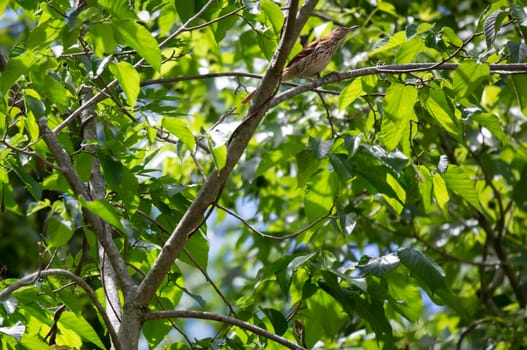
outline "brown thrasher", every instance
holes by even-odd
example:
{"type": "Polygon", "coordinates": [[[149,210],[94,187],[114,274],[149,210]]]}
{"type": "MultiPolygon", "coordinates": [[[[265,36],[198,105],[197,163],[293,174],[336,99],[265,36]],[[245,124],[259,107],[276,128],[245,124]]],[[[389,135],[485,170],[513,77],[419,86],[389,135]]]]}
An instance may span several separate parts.
{"type": "MultiPolygon", "coordinates": [[[[326,68],[336,51],[347,34],[359,26],[353,26],[351,27],[338,27],[332,31],[329,35],[314,41],[302,49],[298,54],[294,56],[284,69],[282,73],[281,81],[286,81],[302,77],[307,77],[317,75],[326,68]]],[[[241,101],[244,105],[251,99],[255,92],[253,91],[241,101]]]]}

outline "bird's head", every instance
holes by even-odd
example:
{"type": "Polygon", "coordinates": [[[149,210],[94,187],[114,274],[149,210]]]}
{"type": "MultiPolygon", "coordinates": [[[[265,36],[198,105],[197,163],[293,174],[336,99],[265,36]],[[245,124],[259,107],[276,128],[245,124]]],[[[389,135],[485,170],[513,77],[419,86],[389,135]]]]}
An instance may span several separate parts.
{"type": "Polygon", "coordinates": [[[340,26],[338,27],[332,31],[332,35],[337,38],[344,38],[347,34],[353,30],[358,28],[358,25],[355,25],[350,27],[340,26]]]}

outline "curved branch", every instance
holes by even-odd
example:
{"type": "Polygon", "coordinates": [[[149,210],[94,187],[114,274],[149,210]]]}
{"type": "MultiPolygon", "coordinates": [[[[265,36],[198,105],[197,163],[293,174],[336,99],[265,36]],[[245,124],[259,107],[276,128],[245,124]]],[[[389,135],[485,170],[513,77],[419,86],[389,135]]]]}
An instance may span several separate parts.
{"type": "MultiPolygon", "coordinates": [[[[226,163],[222,169],[212,171],[193,201],[166,242],[151,269],[140,284],[137,290],[137,303],[141,305],[147,305],[154,295],[173,262],[182,251],[189,236],[201,226],[207,210],[218,198],[226,181],[248,145],[258,125],[270,107],[269,102],[275,89],[278,85],[283,67],[296,39],[295,32],[300,30],[294,26],[303,27],[305,22],[295,22],[295,16],[298,5],[298,0],[290,0],[289,7],[289,13],[282,38],[268,69],[263,77],[262,82],[243,121],[234,132],[228,144],[226,163]]],[[[303,8],[315,6],[317,0],[306,0],[303,8]]]]}
{"type": "Polygon", "coordinates": [[[9,285],[0,291],[0,300],[8,297],[12,293],[22,287],[32,284],[35,278],[49,276],[53,275],[66,277],[75,283],[84,290],[99,313],[107,327],[114,346],[119,350],[121,349],[120,343],[115,330],[108,316],[93,290],[85,280],[69,271],[62,269],[48,269],[46,270],[41,270],[25,276],[14,283],[9,285]]]}
{"type": "MultiPolygon", "coordinates": [[[[59,166],[60,171],[65,178],[75,194],[89,201],[93,199],[91,195],[78,175],[75,171],[71,160],[62,147],[56,136],[49,128],[47,124],[47,120],[45,118],[38,121],[41,136],[51,152],[59,166]]],[[[85,209],[83,211],[87,221],[91,226],[104,249],[114,269],[116,270],[119,280],[123,287],[125,293],[130,293],[135,285],[129,274],[123,258],[120,254],[111,236],[105,234],[104,221],[94,213],[85,209]]]]}
{"type": "Polygon", "coordinates": [[[224,211],[237,219],[246,226],[249,230],[262,237],[279,241],[288,239],[293,238],[307,231],[315,226],[322,221],[332,216],[332,212],[335,207],[335,201],[327,214],[320,217],[305,227],[297,231],[287,235],[283,236],[276,236],[261,232],[254,227],[249,222],[233,211],[229,209],[218,204],[214,205],[218,208],[224,211]]]}
{"type": "Polygon", "coordinates": [[[305,348],[289,341],[286,339],[264,329],[238,319],[218,314],[208,312],[185,310],[173,310],[171,311],[165,311],[149,312],[144,315],[144,320],[153,320],[167,318],[191,318],[208,320],[230,324],[249,331],[274,341],[290,349],[300,350],[304,350],[305,348]]]}

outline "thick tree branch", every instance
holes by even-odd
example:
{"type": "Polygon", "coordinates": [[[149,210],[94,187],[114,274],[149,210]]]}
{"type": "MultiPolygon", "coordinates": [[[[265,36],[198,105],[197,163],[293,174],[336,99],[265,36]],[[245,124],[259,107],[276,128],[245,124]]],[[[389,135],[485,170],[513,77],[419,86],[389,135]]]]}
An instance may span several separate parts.
{"type": "MultiPolygon", "coordinates": [[[[109,317],[115,329],[119,329],[122,314],[119,296],[118,283],[118,279],[114,268],[108,258],[103,246],[98,242],[98,251],[99,255],[101,279],[105,296],[105,302],[109,313],[109,317]]],[[[86,144],[86,151],[95,155],[98,147],[92,142],[97,140],[95,107],[93,106],[81,112],[82,132],[83,143],[86,144]]],[[[89,182],[90,190],[89,188],[91,198],[96,199],[105,199],[106,193],[106,185],[100,169],[100,162],[98,157],[94,157],[91,170],[91,177],[89,182]]],[[[112,240],[112,228],[107,222],[103,222],[101,226],[102,230],[101,234],[108,240],[112,240]]],[[[93,95],[91,88],[84,86],[80,89],[84,99],[90,99],[93,95]]],[[[122,294],[127,295],[131,292],[124,290],[122,294]]]]}
{"type": "MultiPolygon", "coordinates": [[[[75,172],[71,160],[62,147],[55,134],[49,128],[45,119],[39,119],[39,126],[41,136],[53,155],[58,165],[61,172],[69,184],[75,194],[82,197],[88,201],[94,200],[84,185],[82,181],[75,172]]],[[[113,267],[116,271],[120,282],[125,292],[132,290],[134,284],[127,270],[125,262],[111,237],[105,234],[104,225],[103,220],[89,210],[83,209],[87,221],[91,226],[99,241],[102,245],[113,267]]]]}
{"type": "MultiPolygon", "coordinates": [[[[357,69],[342,73],[333,73],[321,78],[286,91],[274,97],[270,103],[269,109],[297,95],[307,91],[313,90],[321,86],[338,81],[353,79],[358,77],[385,73],[388,74],[400,74],[433,70],[444,70],[449,71],[457,69],[460,64],[454,63],[443,63],[438,65],[437,63],[412,63],[408,64],[404,64],[384,65],[357,69]]],[[[521,63],[514,63],[512,64],[489,64],[491,73],[504,73],[527,74],[527,64],[521,63]]]]}
{"type": "Polygon", "coordinates": [[[59,269],[48,269],[46,270],[42,270],[25,276],[14,283],[9,285],[0,291],[0,300],[7,298],[12,293],[22,287],[32,284],[37,278],[51,276],[60,276],[65,277],[74,282],[85,291],[93,304],[101,316],[107,327],[111,338],[114,345],[117,350],[121,349],[120,343],[118,339],[117,334],[108,316],[93,290],[87,282],[82,278],[67,270],[59,269]]]}
{"type": "Polygon", "coordinates": [[[259,327],[253,325],[235,318],[208,312],[185,310],[173,310],[171,311],[148,312],[145,316],[144,321],[168,318],[187,318],[202,319],[225,323],[233,325],[252,332],[276,342],[290,349],[301,350],[306,349],[286,339],[259,327]]]}
{"type": "Polygon", "coordinates": [[[183,249],[189,235],[200,227],[203,222],[204,215],[208,207],[216,201],[228,177],[247,146],[259,123],[269,108],[269,101],[280,80],[282,70],[286,62],[289,53],[298,37],[293,34],[301,32],[297,27],[303,27],[306,19],[317,1],[313,0],[307,0],[303,6],[311,10],[302,10],[303,17],[297,23],[295,18],[299,0],[291,0],[288,6],[289,10],[284,31],[280,42],[268,69],[264,75],[262,82],[243,121],[233,134],[228,146],[226,163],[223,169],[213,171],[206,180],[196,197],[163,247],[152,267],[139,286],[137,293],[137,303],[144,305],[149,303],[170,267],[183,249]]]}

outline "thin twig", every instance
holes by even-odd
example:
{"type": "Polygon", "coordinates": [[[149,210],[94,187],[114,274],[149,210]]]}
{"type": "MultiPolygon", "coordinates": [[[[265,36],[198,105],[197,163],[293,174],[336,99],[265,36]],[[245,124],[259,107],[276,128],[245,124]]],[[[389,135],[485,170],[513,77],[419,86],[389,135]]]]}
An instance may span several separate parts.
{"type": "Polygon", "coordinates": [[[210,21],[202,24],[191,27],[186,28],[185,31],[192,31],[200,29],[209,26],[214,23],[218,22],[233,15],[242,10],[245,9],[245,5],[243,5],[238,8],[232,11],[210,21]]]}
{"type": "Polygon", "coordinates": [[[256,234],[264,238],[267,238],[275,240],[284,240],[288,239],[293,238],[309,230],[315,226],[322,221],[332,216],[332,212],[335,207],[335,201],[332,206],[326,215],[320,217],[307,226],[293,233],[283,236],[277,236],[264,233],[258,230],[253,226],[246,220],[233,211],[229,209],[218,204],[216,204],[216,207],[224,211],[237,219],[245,225],[250,230],[256,234]]]}

